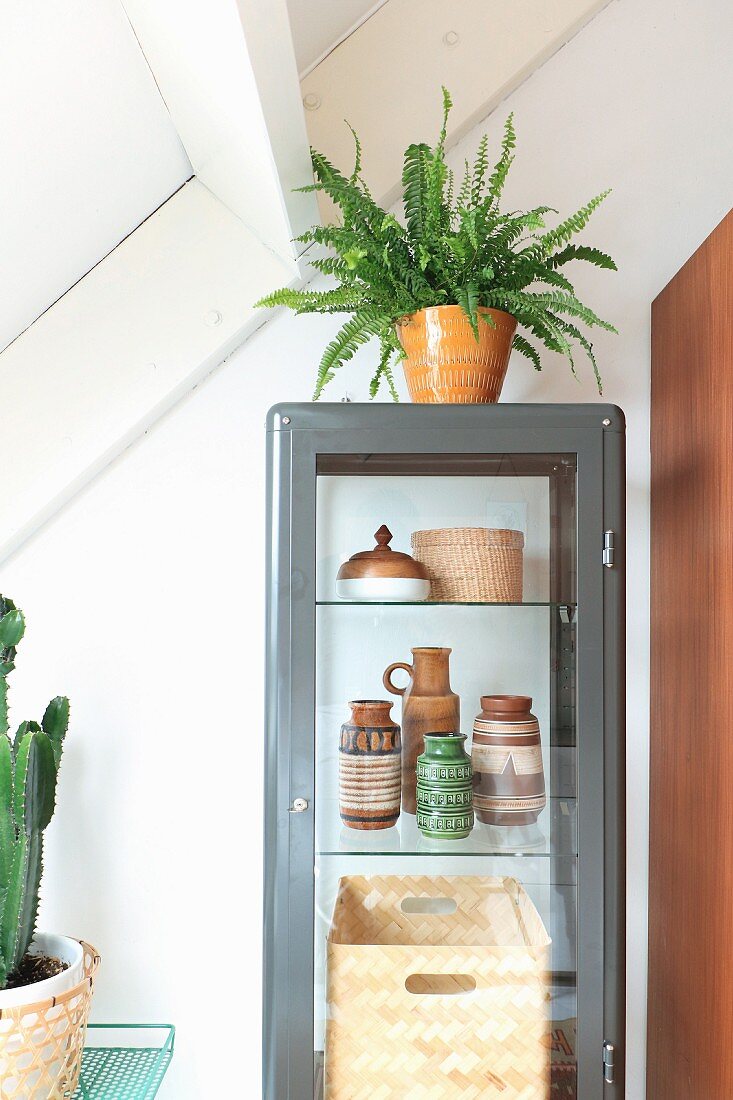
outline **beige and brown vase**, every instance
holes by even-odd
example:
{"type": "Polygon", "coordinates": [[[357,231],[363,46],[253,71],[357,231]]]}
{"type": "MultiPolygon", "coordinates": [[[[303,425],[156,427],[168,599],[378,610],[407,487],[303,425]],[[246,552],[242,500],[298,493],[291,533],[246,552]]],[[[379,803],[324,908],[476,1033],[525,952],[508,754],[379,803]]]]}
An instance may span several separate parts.
{"type": "Polygon", "coordinates": [[[523,696],[494,695],[481,697],[481,711],[474,720],[473,731],[472,762],[474,773],[474,811],[482,823],[501,826],[526,825],[535,823],[546,802],[539,722],[531,712],[532,698],[523,696]]]}
{"type": "Polygon", "coordinates": [[[411,400],[416,403],[494,403],[498,401],[506,373],[517,323],[513,316],[501,310],[479,307],[479,337],[478,341],[463,309],[457,305],[442,305],[424,309],[403,318],[397,325],[397,335],[406,354],[403,367],[411,400]]]}
{"type": "Polygon", "coordinates": [[[352,711],[351,719],[341,726],[339,753],[339,782],[340,816],[346,826],[353,829],[372,830],[386,829],[396,824],[400,811],[401,783],[401,747],[400,726],[392,722],[390,714],[392,703],[385,700],[358,700],[348,703],[352,711]]]}
{"type": "Polygon", "coordinates": [[[402,696],[402,808],[405,813],[416,814],[417,757],[424,752],[424,735],[430,733],[460,733],[460,699],[451,689],[449,675],[449,657],[452,649],[443,647],[417,647],[412,649],[413,665],[396,661],[385,670],[383,682],[389,692],[402,696]],[[394,686],[391,674],[398,669],[406,671],[410,677],[405,688],[394,686]]]}

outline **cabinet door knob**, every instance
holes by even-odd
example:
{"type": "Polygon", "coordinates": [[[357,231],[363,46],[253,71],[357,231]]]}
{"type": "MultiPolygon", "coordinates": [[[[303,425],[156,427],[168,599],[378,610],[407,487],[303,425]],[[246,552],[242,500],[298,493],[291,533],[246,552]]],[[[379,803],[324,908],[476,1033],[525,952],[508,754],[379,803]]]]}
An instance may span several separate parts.
{"type": "Polygon", "coordinates": [[[303,798],[296,798],[293,803],[288,812],[291,813],[304,813],[308,808],[309,804],[307,800],[303,798]]]}

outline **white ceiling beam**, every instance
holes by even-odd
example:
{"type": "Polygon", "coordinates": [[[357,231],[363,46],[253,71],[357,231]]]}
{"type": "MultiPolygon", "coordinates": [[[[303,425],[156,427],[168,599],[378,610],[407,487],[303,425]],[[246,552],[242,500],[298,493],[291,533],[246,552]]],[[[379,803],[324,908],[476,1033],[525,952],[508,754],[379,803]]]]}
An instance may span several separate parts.
{"type": "Polygon", "coordinates": [[[298,278],[299,265],[291,239],[318,217],[313,195],[293,195],[291,188],[310,178],[310,161],[298,80],[284,0],[155,0],[124,0],[128,16],[196,175],[83,277],[0,355],[4,455],[0,501],[0,559],[8,556],[49,517],[241,343],[268,315],[251,307],[257,298],[298,278]]]}
{"type": "Polygon", "coordinates": [[[198,181],[190,181],[56,303],[0,356],[0,390],[3,396],[3,454],[0,501],[0,558],[6,557],[90,479],[228,355],[266,316],[251,307],[257,297],[293,279],[293,268],[255,238],[245,225],[198,181]]]}
{"type": "Polygon", "coordinates": [[[389,0],[301,80],[301,87],[310,142],[341,168],[352,167],[354,153],[352,136],[344,122],[346,118],[362,139],[364,175],[376,197],[389,206],[397,196],[403,151],[409,143],[423,140],[434,143],[439,130],[441,109],[440,86],[446,85],[454,101],[448,139],[457,140],[498,105],[514,89],[584,26],[610,0],[466,0],[446,5],[445,0],[389,0]]]}
{"type": "Polygon", "coordinates": [[[285,0],[155,0],[123,0],[123,4],[197,176],[261,241],[285,259],[297,258],[298,251],[291,241],[317,218],[317,205],[312,195],[294,194],[292,189],[309,180],[311,171],[307,136],[300,99],[298,77],[285,0]]]}

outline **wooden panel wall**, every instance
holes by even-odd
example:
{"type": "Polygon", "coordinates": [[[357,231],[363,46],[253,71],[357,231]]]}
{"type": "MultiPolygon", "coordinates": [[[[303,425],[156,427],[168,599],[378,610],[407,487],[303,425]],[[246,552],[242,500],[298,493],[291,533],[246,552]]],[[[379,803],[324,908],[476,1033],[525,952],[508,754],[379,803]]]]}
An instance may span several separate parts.
{"type": "Polygon", "coordinates": [[[733,216],[731,212],[660,295],[652,308],[651,671],[651,806],[648,1062],[647,1100],[731,1100],[733,1096],[733,216]]]}

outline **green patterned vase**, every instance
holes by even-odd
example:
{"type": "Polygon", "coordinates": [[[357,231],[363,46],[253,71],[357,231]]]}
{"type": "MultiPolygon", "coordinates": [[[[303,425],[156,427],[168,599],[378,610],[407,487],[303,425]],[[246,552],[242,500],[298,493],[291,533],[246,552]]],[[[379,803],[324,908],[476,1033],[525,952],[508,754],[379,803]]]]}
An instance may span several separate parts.
{"type": "Polygon", "coordinates": [[[464,747],[466,736],[461,734],[424,734],[425,752],[417,759],[417,824],[423,835],[430,838],[445,839],[458,839],[468,836],[474,825],[473,802],[473,773],[471,760],[464,747]]]}

